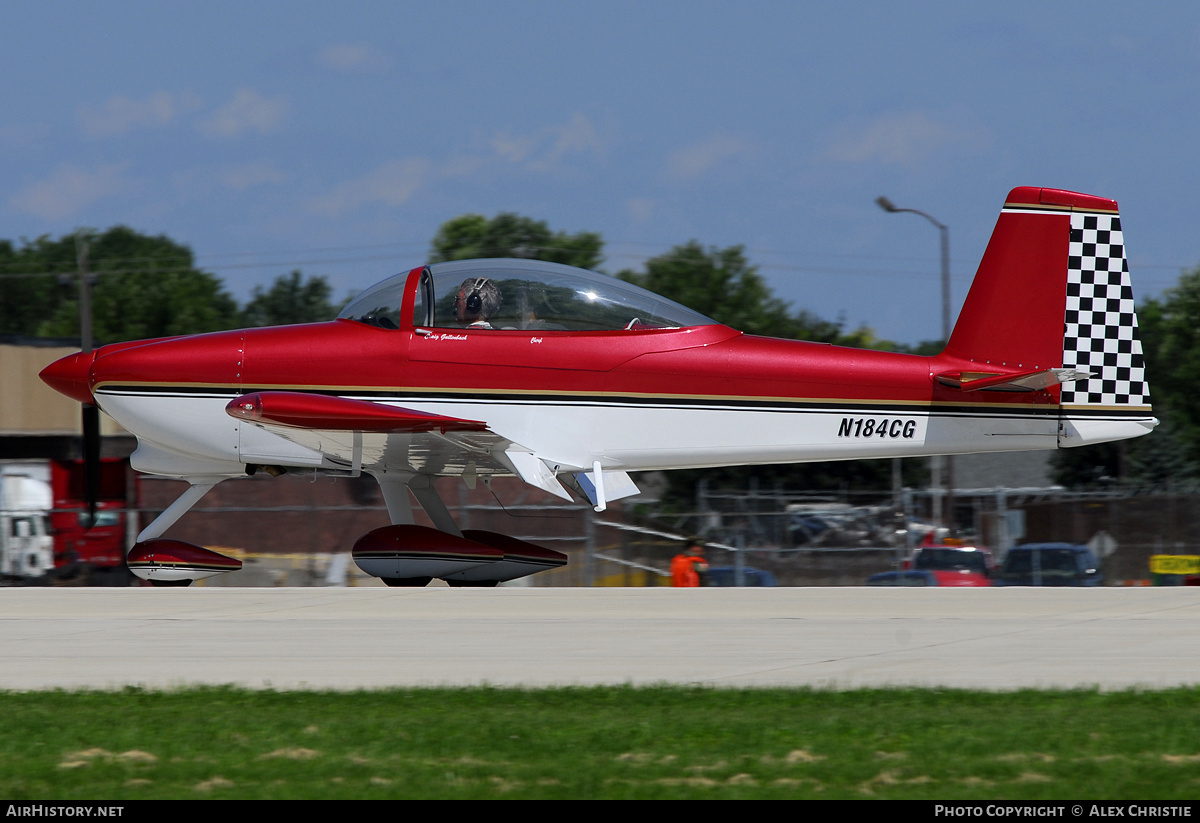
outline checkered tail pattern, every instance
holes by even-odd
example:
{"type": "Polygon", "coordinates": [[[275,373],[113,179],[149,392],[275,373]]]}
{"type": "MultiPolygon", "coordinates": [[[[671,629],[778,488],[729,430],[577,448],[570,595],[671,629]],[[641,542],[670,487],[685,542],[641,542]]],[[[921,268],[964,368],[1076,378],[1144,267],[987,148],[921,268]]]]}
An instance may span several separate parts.
{"type": "Polygon", "coordinates": [[[1065,322],[1063,366],[1090,373],[1092,377],[1062,385],[1060,402],[1065,406],[1146,406],[1150,402],[1129,274],[1119,216],[1115,214],[1073,213],[1071,217],[1065,322]]]}

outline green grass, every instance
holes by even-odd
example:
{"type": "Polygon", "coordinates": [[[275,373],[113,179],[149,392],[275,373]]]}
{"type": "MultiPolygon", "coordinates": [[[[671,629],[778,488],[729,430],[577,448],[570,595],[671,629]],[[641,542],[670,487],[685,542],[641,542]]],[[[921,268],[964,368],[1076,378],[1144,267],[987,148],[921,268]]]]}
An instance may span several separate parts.
{"type": "Polygon", "coordinates": [[[1195,799],[1200,787],[1200,689],[1107,693],[1088,691],[990,693],[944,690],[724,690],[679,687],[617,688],[522,690],[484,688],[282,693],[216,688],[170,691],[0,693],[0,796],[9,799],[274,798],[682,798],[1143,799],[1195,799]]]}

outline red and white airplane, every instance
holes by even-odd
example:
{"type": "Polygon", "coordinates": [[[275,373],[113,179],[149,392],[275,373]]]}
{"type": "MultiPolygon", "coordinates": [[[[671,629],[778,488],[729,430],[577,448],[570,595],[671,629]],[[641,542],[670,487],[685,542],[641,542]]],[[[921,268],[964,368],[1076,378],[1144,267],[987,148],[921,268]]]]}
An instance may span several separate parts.
{"type": "Polygon", "coordinates": [[[508,474],[570,501],[568,486],[601,510],[610,501],[638,493],[628,472],[733,465],[1048,449],[1137,437],[1157,425],[1151,412],[1117,205],[1113,200],[1054,189],[1023,187],[1010,192],[946,350],[929,357],[749,336],[616,278],[555,264],[513,259],[460,261],[417,267],[366,290],[331,322],[113,344],[58,360],[40,374],[57,391],[102,409],[139,439],[131,464],[142,472],[186,479],[192,486],[141,533],[127,560],[135,574],[155,582],[182,585],[241,565],[206,548],[162,538],[163,532],[219,481],[261,471],[303,470],[377,478],[393,525],[374,530],[355,543],[354,557],[361,569],[394,585],[421,585],[436,577],[458,585],[491,585],[566,563],[566,556],[503,535],[460,530],[433,489],[434,477],[457,476],[472,488],[478,480],[508,474]],[[437,528],[414,526],[409,493],[437,528]]]}

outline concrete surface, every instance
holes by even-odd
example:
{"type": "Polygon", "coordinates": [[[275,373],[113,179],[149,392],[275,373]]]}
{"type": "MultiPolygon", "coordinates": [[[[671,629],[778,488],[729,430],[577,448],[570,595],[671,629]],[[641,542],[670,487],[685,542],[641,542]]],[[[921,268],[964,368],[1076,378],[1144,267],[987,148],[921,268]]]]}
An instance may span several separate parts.
{"type": "Polygon", "coordinates": [[[1200,683],[1200,665],[1194,652],[1200,631],[1200,588],[999,589],[608,589],[542,588],[454,589],[318,588],[258,589],[213,587],[181,589],[0,589],[0,689],[155,687],[231,683],[257,688],[366,688],[409,685],[702,684],[717,686],[784,686],[847,687],[912,685],[1005,689],[1036,687],[1157,688],[1200,683]]]}

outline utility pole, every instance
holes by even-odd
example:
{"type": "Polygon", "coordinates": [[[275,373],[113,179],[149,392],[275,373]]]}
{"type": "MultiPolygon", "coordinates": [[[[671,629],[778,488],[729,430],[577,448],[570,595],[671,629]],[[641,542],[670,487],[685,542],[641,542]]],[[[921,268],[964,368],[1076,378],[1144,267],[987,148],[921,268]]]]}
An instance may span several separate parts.
{"type": "MultiPolygon", "coordinates": [[[[954,521],[954,463],[952,454],[941,457],[931,457],[931,484],[934,490],[933,505],[935,522],[942,522],[948,529],[950,536],[954,536],[956,532],[954,521]],[[940,496],[936,493],[940,484],[939,470],[944,460],[945,468],[945,483],[946,489],[944,510],[940,496]]],[[[942,332],[943,340],[948,342],[951,332],[950,307],[950,285],[949,240],[948,227],[925,212],[914,209],[896,207],[886,196],[879,196],[875,203],[888,213],[913,213],[923,217],[937,227],[940,233],[941,262],[942,320],[942,332]]]]}
{"type": "Polygon", "coordinates": [[[76,255],[78,271],[78,298],[81,352],[90,353],[93,349],[93,330],[92,289],[95,277],[88,270],[89,241],[83,229],[76,231],[75,237],[76,255]]]}
{"type": "MultiPolygon", "coordinates": [[[[92,404],[83,404],[81,425],[82,441],[81,451],[85,470],[85,491],[89,513],[88,530],[95,521],[99,490],[101,441],[99,408],[92,404]]],[[[95,277],[88,270],[89,241],[86,234],[81,228],[75,235],[77,265],[79,278],[78,295],[81,350],[85,355],[93,351],[93,330],[92,289],[95,277]]]]}

